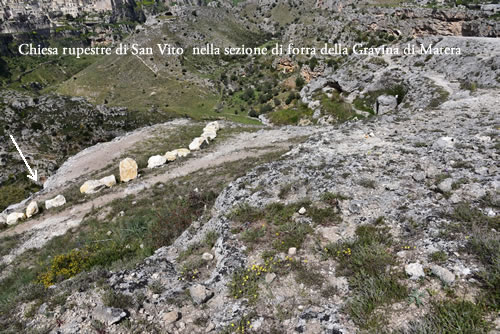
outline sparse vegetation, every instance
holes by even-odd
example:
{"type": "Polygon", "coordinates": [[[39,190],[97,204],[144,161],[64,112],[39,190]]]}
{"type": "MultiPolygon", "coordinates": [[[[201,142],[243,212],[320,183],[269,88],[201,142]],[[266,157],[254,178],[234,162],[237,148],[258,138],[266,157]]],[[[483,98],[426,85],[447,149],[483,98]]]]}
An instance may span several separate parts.
{"type": "Polygon", "coordinates": [[[389,304],[406,298],[408,294],[408,289],[398,281],[398,271],[391,267],[396,264],[396,257],[390,250],[392,240],[387,227],[380,223],[376,225],[361,225],[356,230],[356,236],[353,240],[341,241],[337,243],[331,243],[325,246],[322,253],[326,257],[334,257],[338,263],[337,270],[340,275],[348,277],[350,287],[355,295],[347,305],[346,309],[354,320],[361,328],[372,331],[384,328],[386,319],[379,314],[375,315],[375,310],[389,304]]]}

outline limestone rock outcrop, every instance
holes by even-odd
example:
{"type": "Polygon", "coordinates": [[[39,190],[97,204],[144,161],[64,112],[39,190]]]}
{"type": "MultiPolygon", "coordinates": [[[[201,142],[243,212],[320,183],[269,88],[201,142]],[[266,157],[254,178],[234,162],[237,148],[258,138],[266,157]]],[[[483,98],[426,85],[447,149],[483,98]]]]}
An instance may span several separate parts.
{"type": "Polygon", "coordinates": [[[120,178],[121,182],[128,182],[138,177],[138,166],[135,160],[134,160],[130,158],[126,158],[120,162],[119,168],[120,172],[120,178]]]}

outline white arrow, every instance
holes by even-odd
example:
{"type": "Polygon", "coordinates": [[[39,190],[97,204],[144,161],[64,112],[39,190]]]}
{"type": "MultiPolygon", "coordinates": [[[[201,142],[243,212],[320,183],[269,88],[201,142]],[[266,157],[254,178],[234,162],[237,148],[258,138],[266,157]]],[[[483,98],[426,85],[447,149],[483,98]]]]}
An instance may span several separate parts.
{"type": "Polygon", "coordinates": [[[31,175],[27,175],[27,177],[35,182],[37,182],[38,181],[38,177],[36,169],[35,171],[32,170],[23,154],[15,140],[11,134],[10,137],[16,148],[21,156],[21,157],[26,165],[31,175]]]}

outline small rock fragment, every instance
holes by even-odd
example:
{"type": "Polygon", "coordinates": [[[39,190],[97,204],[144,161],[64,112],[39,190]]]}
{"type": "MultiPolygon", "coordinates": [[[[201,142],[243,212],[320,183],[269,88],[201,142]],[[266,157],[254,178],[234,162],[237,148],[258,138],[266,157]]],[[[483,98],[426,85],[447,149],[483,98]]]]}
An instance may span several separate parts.
{"type": "Polygon", "coordinates": [[[204,127],[203,132],[209,131],[213,131],[215,132],[219,131],[220,127],[220,124],[216,121],[214,121],[209,123],[204,127]]]}
{"type": "Polygon", "coordinates": [[[446,284],[451,284],[453,283],[455,279],[455,275],[447,269],[437,265],[432,265],[431,268],[432,273],[441,279],[442,282],[446,284]]]}
{"type": "Polygon", "coordinates": [[[173,311],[166,313],[163,317],[163,319],[167,325],[175,322],[181,318],[181,313],[177,311],[173,311]]]}
{"type": "Polygon", "coordinates": [[[202,256],[202,259],[206,261],[210,261],[215,257],[212,254],[208,253],[204,253],[202,256]]]}
{"type": "Polygon", "coordinates": [[[265,277],[265,282],[269,284],[273,282],[276,277],[276,274],[274,273],[267,273],[265,277]]]}
{"type": "Polygon", "coordinates": [[[127,313],[121,309],[108,307],[99,307],[94,310],[93,315],[94,318],[100,321],[108,326],[119,323],[122,320],[127,317],[127,313]]]}
{"type": "Polygon", "coordinates": [[[293,248],[289,248],[288,253],[288,255],[292,256],[296,254],[297,250],[295,247],[291,247],[293,248]]]}
{"type": "Polygon", "coordinates": [[[209,290],[204,286],[200,284],[195,284],[189,288],[190,295],[194,303],[198,305],[206,302],[211,298],[213,297],[214,293],[209,290]]]}
{"type": "Polygon", "coordinates": [[[446,193],[450,192],[452,189],[453,180],[450,178],[448,178],[439,183],[438,188],[441,192],[446,193]]]}
{"type": "Polygon", "coordinates": [[[210,140],[214,140],[217,136],[216,132],[211,130],[207,130],[203,132],[201,136],[202,138],[206,138],[210,140]]]}
{"type": "Polygon", "coordinates": [[[298,212],[299,214],[304,215],[306,213],[306,209],[303,207],[301,207],[298,212]]]}
{"type": "Polygon", "coordinates": [[[405,266],[405,271],[408,276],[410,276],[410,279],[414,280],[418,280],[421,277],[425,277],[425,273],[423,270],[423,266],[419,263],[412,263],[405,266]]]}
{"type": "Polygon", "coordinates": [[[433,144],[433,148],[440,149],[444,149],[444,150],[453,148],[454,146],[454,138],[450,137],[441,137],[433,144]]]}

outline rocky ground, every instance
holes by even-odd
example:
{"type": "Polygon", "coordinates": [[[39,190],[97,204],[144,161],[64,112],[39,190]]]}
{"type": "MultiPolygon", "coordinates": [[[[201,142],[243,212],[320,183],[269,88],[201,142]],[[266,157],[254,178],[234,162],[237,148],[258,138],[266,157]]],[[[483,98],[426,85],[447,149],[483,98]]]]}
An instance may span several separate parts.
{"type": "Polygon", "coordinates": [[[186,47],[200,43],[260,45],[275,40],[305,45],[364,42],[372,46],[418,44],[461,48],[461,55],[307,57],[177,58],[165,62],[162,58],[108,57],[90,62],[82,72],[64,75],[33,95],[8,82],[0,92],[0,132],[14,135],[43,180],[43,188],[24,183],[24,165],[5,137],[0,142],[0,162],[4,172],[0,177],[0,225],[8,213],[23,211],[32,199],[41,205],[37,215],[0,231],[0,333],[469,333],[499,333],[500,222],[499,131],[500,43],[498,37],[498,21],[482,12],[440,8],[353,6],[351,2],[309,1],[221,3],[200,7],[188,0],[167,9],[154,7],[142,25],[137,25],[126,41],[150,44],[172,41],[186,47]],[[209,146],[157,168],[149,168],[149,157],[189,146],[209,121],[218,118],[221,129],[209,146]],[[127,157],[137,161],[139,177],[92,194],[79,193],[83,182],[121,174],[117,165],[127,157]],[[63,194],[67,203],[58,208],[43,209],[42,202],[63,194]],[[120,83],[133,75],[136,86],[120,83]]]}
{"type": "MultiPolygon", "coordinates": [[[[169,246],[157,249],[154,254],[127,270],[98,272],[99,280],[83,284],[82,275],[51,287],[52,294],[64,296],[64,303],[47,310],[51,302],[23,304],[17,313],[33,328],[50,328],[61,333],[196,332],[223,332],[350,333],[360,330],[368,331],[435,332],[447,325],[450,331],[465,326],[477,333],[494,329],[498,299],[494,277],[498,272],[498,220],[500,180],[498,176],[498,93],[494,90],[463,91],[454,89],[448,100],[438,108],[411,113],[390,113],[370,120],[323,128],[276,160],[256,167],[224,188],[211,207],[169,246]],[[479,302],[488,306],[478,311],[479,302]],[[481,315],[473,319],[468,312],[481,315]],[[454,314],[450,323],[444,321],[454,314]]],[[[221,145],[214,152],[188,161],[186,165],[207,166],[228,147],[221,145]]],[[[283,139],[284,133],[306,134],[306,128],[300,133],[291,128],[280,133],[256,131],[255,138],[276,147],[265,135],[283,139]]],[[[108,216],[102,223],[112,232],[115,218],[108,216]]],[[[160,174],[149,184],[154,187],[168,180],[160,174]]],[[[143,187],[136,197],[137,202],[147,190],[143,187]]],[[[169,169],[168,178],[181,176],[169,169]]],[[[235,155],[242,147],[223,154],[235,155]]],[[[239,135],[248,144],[247,135],[239,135]]]]}

